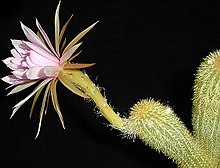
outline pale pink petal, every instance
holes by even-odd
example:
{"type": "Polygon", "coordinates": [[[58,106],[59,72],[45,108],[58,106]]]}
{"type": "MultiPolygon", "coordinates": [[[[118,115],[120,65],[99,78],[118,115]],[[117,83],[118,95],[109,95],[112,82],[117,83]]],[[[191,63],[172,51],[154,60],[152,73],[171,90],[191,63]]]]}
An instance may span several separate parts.
{"type": "Polygon", "coordinates": [[[40,32],[47,44],[50,48],[51,50],[54,54],[55,55],[57,56],[57,53],[55,51],[51,42],[43,28],[41,26],[37,19],[36,20],[36,24],[40,32]]]}
{"type": "Polygon", "coordinates": [[[7,89],[15,85],[24,83],[28,82],[27,79],[19,79],[15,76],[13,75],[10,75],[6,76],[2,78],[1,79],[5,82],[9,84],[10,84],[12,85],[6,88],[7,89]]]}
{"type": "Polygon", "coordinates": [[[27,83],[21,84],[12,89],[7,95],[7,96],[21,91],[33,85],[39,81],[32,81],[27,83]]]}
{"type": "Polygon", "coordinates": [[[40,89],[46,85],[46,84],[52,80],[52,78],[48,78],[46,79],[39,84],[27,97],[18,103],[12,108],[14,108],[12,114],[10,118],[14,117],[13,116],[20,107],[27,101],[40,89]]]}
{"type": "Polygon", "coordinates": [[[23,45],[23,41],[21,40],[17,40],[11,39],[12,44],[19,53],[24,54],[27,52],[24,50],[28,50],[27,46],[25,46],[23,45]]]}
{"type": "Polygon", "coordinates": [[[2,78],[1,79],[5,82],[9,84],[13,84],[14,83],[16,79],[12,78],[15,76],[13,75],[10,75],[6,76],[2,78]]]}
{"type": "Polygon", "coordinates": [[[3,63],[5,63],[7,66],[8,67],[12,70],[16,70],[22,67],[13,63],[13,62],[15,58],[13,57],[9,57],[7,58],[3,60],[2,59],[3,63]]]}
{"type": "Polygon", "coordinates": [[[32,80],[39,79],[45,77],[44,70],[44,68],[42,67],[37,67],[39,66],[35,67],[32,67],[27,70],[26,75],[28,79],[32,80]]]}
{"type": "Polygon", "coordinates": [[[59,61],[56,56],[55,57],[52,53],[51,55],[51,52],[46,51],[45,49],[38,46],[34,44],[29,42],[25,42],[26,46],[27,45],[33,50],[38,53],[42,56],[52,61],[59,63],[59,61]]]}
{"type": "Polygon", "coordinates": [[[2,59],[3,63],[5,63],[7,65],[11,63],[11,59],[12,60],[15,58],[13,57],[9,57],[7,58],[3,60],[2,59]]]}
{"type": "Polygon", "coordinates": [[[64,53],[60,59],[60,64],[62,64],[69,59],[72,55],[78,48],[82,43],[79,43],[73,46],[68,50],[64,53]]]}
{"type": "Polygon", "coordinates": [[[22,66],[11,63],[6,66],[8,67],[12,70],[15,70],[22,69],[22,66]]]}
{"type": "Polygon", "coordinates": [[[41,40],[31,29],[26,26],[21,22],[20,21],[22,29],[25,35],[29,41],[43,48],[52,54],[51,52],[45,45],[41,40]]]}
{"type": "Polygon", "coordinates": [[[28,68],[29,67],[26,61],[27,59],[24,61],[23,61],[21,66],[25,68],[25,67],[28,68]]]}
{"type": "Polygon", "coordinates": [[[35,64],[31,61],[29,56],[27,56],[26,59],[26,63],[28,67],[28,68],[38,66],[35,64]]]}
{"type": "Polygon", "coordinates": [[[30,52],[30,56],[29,56],[32,63],[33,63],[40,66],[59,66],[59,63],[52,61],[41,55],[37,53],[33,50],[31,51],[30,52]]]}
{"type": "Polygon", "coordinates": [[[44,68],[44,72],[47,77],[52,77],[58,74],[61,69],[60,67],[54,66],[47,66],[44,68]]]}
{"type": "Polygon", "coordinates": [[[12,63],[16,65],[22,65],[22,61],[23,62],[26,60],[24,58],[18,57],[13,59],[12,58],[11,63],[12,63]]]}
{"type": "Polygon", "coordinates": [[[16,58],[20,58],[21,56],[17,50],[15,49],[11,49],[11,54],[16,58]]]}
{"type": "Polygon", "coordinates": [[[22,62],[26,60],[22,57],[21,56],[16,49],[12,49],[11,52],[11,53],[14,57],[10,62],[17,65],[22,65],[22,62]]]}
{"type": "Polygon", "coordinates": [[[12,71],[12,74],[18,78],[21,79],[26,78],[25,73],[26,75],[27,69],[22,69],[24,70],[19,69],[21,70],[16,70],[12,71]]]}

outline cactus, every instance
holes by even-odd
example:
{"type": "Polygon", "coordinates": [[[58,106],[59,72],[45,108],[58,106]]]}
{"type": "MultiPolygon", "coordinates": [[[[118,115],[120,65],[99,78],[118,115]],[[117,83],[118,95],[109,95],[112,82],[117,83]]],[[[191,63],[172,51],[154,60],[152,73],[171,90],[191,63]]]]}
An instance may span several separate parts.
{"type": "Polygon", "coordinates": [[[112,127],[121,131],[123,135],[129,138],[139,138],[147,145],[159,152],[161,152],[176,163],[178,167],[185,168],[216,168],[219,166],[220,150],[220,84],[220,51],[215,51],[217,52],[210,53],[204,60],[198,68],[194,85],[193,106],[192,114],[193,134],[186,128],[184,124],[173,111],[170,107],[152,99],[148,99],[142,100],[135,104],[131,109],[128,117],[122,117],[113,111],[110,105],[108,105],[107,99],[103,97],[98,88],[93,83],[85,73],[78,70],[63,70],[61,76],[66,80],[71,83],[93,100],[96,105],[100,109],[100,113],[108,120],[112,127]]]}
{"type": "Polygon", "coordinates": [[[11,50],[13,57],[6,58],[3,62],[13,71],[12,75],[5,76],[1,79],[12,86],[18,85],[8,94],[13,94],[19,92],[44,79],[27,97],[14,106],[12,115],[31,97],[35,94],[30,116],[31,117],[35,104],[42,90],[47,85],[44,94],[39,118],[40,118],[38,130],[36,138],[40,131],[43,114],[46,113],[50,95],[54,108],[58,115],[64,128],[64,123],[57,98],[56,85],[59,81],[70,90],[74,93],[84,98],[93,100],[103,116],[108,120],[112,127],[121,131],[123,135],[129,138],[139,138],[147,145],[159,152],[161,152],[176,163],[178,167],[187,168],[215,168],[220,167],[220,51],[218,50],[208,55],[201,64],[198,69],[194,85],[193,103],[192,116],[193,132],[191,133],[170,107],[152,99],[141,100],[132,107],[130,111],[129,117],[122,117],[113,111],[112,107],[108,103],[106,98],[102,96],[100,91],[84,72],[79,69],[89,67],[95,64],[81,64],[71,63],[72,59],[80,53],[73,55],[75,51],[82,43],[76,44],[88,31],[94,27],[97,22],[92,25],[80,33],[64,48],[60,44],[64,32],[69,21],[69,19],[60,31],[59,11],[60,5],[59,1],[55,15],[55,47],[54,49],[49,39],[37,20],[36,24],[39,30],[37,35],[30,29],[21,23],[21,26],[29,42],[21,40],[11,40],[15,48],[11,50]]]}
{"type": "Polygon", "coordinates": [[[201,64],[198,70],[195,81],[194,85],[193,108],[193,115],[192,119],[193,127],[193,133],[195,137],[202,147],[208,151],[210,159],[214,162],[213,164],[217,166],[219,162],[220,156],[220,51],[215,51],[217,52],[210,53],[204,60],[201,64]]]}
{"type": "Polygon", "coordinates": [[[152,99],[145,99],[147,100],[142,100],[136,104],[131,108],[130,116],[126,120],[126,125],[122,131],[130,137],[137,137],[141,139],[147,145],[154,149],[163,153],[175,162],[178,166],[183,168],[196,167],[205,167],[210,168],[214,167],[211,160],[207,158],[208,154],[207,151],[205,151],[187,129],[181,120],[177,116],[169,106],[166,106],[159,102],[152,99]]]}

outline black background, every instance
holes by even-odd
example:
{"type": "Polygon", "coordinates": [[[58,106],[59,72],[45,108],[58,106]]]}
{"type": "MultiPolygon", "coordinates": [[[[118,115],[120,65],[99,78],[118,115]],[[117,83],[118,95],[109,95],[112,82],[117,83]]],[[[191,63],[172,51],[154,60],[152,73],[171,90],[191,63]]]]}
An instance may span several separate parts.
{"type": "MultiPolygon", "coordinates": [[[[89,34],[83,38],[82,52],[76,60],[83,63],[88,62],[95,62],[96,66],[86,69],[87,73],[96,84],[104,88],[103,92],[114,109],[124,115],[128,114],[130,107],[139,100],[151,97],[171,106],[191,131],[192,129],[191,123],[192,89],[194,77],[197,68],[202,60],[208,53],[220,48],[220,17],[219,8],[220,4],[212,1],[182,1],[170,2],[166,1],[102,0],[85,1],[81,0],[62,0],[60,13],[61,21],[64,24],[71,14],[75,14],[65,33],[69,40],[82,30],[98,20],[100,21],[89,34]]],[[[106,168],[156,168],[177,167],[169,159],[146,146],[139,140],[134,141],[122,138],[119,131],[113,130],[106,126],[108,122],[102,117],[97,117],[97,110],[92,102],[86,102],[81,98],[71,93],[62,85],[58,84],[58,94],[60,106],[65,120],[66,130],[63,130],[56,113],[50,104],[48,113],[44,118],[40,136],[35,140],[38,123],[39,101],[31,122],[28,117],[32,101],[27,101],[11,120],[9,120],[12,106],[29,94],[33,88],[28,89],[20,93],[6,97],[7,92],[5,88],[9,85],[1,81],[0,100],[1,113],[0,120],[0,163],[6,168],[16,167],[29,168],[63,167],[68,168],[95,168],[99,167],[106,168]]],[[[11,43],[9,39],[25,39],[20,27],[19,20],[36,32],[35,19],[36,16],[50,37],[54,37],[54,29],[53,24],[54,14],[58,1],[54,0],[39,0],[35,1],[27,0],[18,0],[12,1],[8,0],[1,5],[0,16],[1,21],[0,30],[0,60],[10,56],[11,43]]],[[[1,61],[1,77],[9,74],[9,70],[1,61]]]]}

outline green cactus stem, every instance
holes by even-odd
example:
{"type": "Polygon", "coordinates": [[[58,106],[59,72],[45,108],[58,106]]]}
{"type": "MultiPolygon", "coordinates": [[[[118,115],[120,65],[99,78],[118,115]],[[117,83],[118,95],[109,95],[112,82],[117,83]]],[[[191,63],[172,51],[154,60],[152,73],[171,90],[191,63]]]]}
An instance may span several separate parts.
{"type": "Polygon", "coordinates": [[[204,60],[199,67],[197,73],[194,85],[193,106],[193,114],[192,118],[193,128],[193,132],[195,137],[199,142],[210,154],[211,160],[213,160],[216,166],[218,165],[220,157],[220,50],[209,54],[204,60]]]}
{"type": "Polygon", "coordinates": [[[212,168],[214,167],[212,163],[209,159],[208,155],[194,139],[191,134],[180,120],[172,110],[171,108],[151,99],[146,99],[148,100],[143,100],[134,105],[131,109],[130,116],[126,120],[127,126],[125,126],[123,132],[130,137],[137,137],[142,140],[147,145],[159,152],[163,152],[166,156],[174,161],[179,167],[186,168],[212,168]]]}

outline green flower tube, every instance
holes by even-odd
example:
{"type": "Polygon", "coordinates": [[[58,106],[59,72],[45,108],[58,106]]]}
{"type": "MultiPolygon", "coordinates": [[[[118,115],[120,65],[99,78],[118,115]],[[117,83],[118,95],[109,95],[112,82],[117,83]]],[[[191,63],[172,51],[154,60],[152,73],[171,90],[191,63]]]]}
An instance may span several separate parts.
{"type": "Polygon", "coordinates": [[[123,125],[123,121],[119,115],[115,113],[107,102],[107,101],[102,95],[99,90],[95,85],[89,78],[86,74],[79,70],[76,70],[66,69],[62,71],[61,71],[59,75],[59,78],[61,82],[65,85],[65,83],[69,82],[70,83],[67,87],[72,85],[75,86],[82,91],[90,98],[93,100],[96,105],[100,110],[101,114],[115,127],[117,128],[121,128],[123,125]]]}

